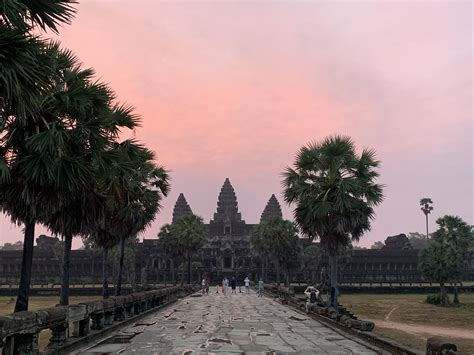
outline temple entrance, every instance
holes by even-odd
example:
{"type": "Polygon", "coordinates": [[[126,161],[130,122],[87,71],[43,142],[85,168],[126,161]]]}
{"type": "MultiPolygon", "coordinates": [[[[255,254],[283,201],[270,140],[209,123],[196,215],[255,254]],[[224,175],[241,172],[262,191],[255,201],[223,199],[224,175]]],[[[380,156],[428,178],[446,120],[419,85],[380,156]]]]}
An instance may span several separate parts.
{"type": "Polygon", "coordinates": [[[230,256],[226,256],[224,259],[224,268],[229,269],[227,268],[232,268],[232,257],[230,256]]]}

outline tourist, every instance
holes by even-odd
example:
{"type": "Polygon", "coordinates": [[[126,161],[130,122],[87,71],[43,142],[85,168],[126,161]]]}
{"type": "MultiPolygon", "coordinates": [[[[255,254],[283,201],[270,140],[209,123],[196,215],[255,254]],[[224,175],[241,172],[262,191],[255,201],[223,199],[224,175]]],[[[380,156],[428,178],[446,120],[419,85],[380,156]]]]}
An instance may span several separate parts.
{"type": "Polygon", "coordinates": [[[246,292],[248,295],[250,288],[250,281],[248,277],[248,275],[244,280],[245,290],[246,288],[246,292]]]}
{"type": "MultiPolygon", "coordinates": [[[[312,311],[314,307],[316,307],[319,295],[319,291],[316,288],[312,287],[308,287],[307,290],[309,289],[309,295],[307,298],[306,304],[305,305],[306,313],[308,314],[311,309],[312,311]]],[[[305,293],[306,294],[307,294],[306,290],[305,293]]]]}
{"type": "Polygon", "coordinates": [[[202,280],[201,287],[202,285],[202,293],[205,294],[206,286],[206,280],[205,276],[202,280]]]}
{"type": "Polygon", "coordinates": [[[229,287],[229,281],[227,277],[225,277],[224,282],[225,291],[224,293],[226,294],[229,287]]]}
{"type": "Polygon", "coordinates": [[[226,286],[227,280],[225,276],[224,279],[222,281],[222,293],[225,297],[226,293],[226,286]]]}
{"type": "Polygon", "coordinates": [[[308,300],[310,296],[312,291],[314,290],[316,294],[318,300],[319,298],[320,291],[314,287],[312,286],[308,286],[304,292],[308,300]]]}
{"type": "Polygon", "coordinates": [[[206,295],[209,295],[209,291],[210,283],[208,278],[206,276],[205,281],[205,289],[206,295]]]}
{"type": "Polygon", "coordinates": [[[258,283],[258,291],[257,293],[258,297],[263,297],[264,283],[262,278],[261,277],[258,283]]]}
{"type": "Polygon", "coordinates": [[[232,294],[236,294],[236,281],[235,276],[233,276],[231,282],[231,287],[232,291],[231,292],[232,294]]]}

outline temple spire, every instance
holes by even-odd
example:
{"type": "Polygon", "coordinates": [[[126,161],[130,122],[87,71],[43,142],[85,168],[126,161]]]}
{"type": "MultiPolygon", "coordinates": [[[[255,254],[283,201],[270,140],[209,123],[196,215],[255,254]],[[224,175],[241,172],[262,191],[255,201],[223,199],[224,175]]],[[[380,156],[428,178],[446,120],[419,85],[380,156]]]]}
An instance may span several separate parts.
{"type": "Polygon", "coordinates": [[[260,223],[261,223],[265,220],[269,219],[273,217],[277,217],[282,218],[282,213],[280,205],[275,195],[273,194],[272,194],[261,216],[260,223]]]}
{"type": "Polygon", "coordinates": [[[176,222],[176,220],[184,216],[190,215],[194,214],[193,213],[190,207],[185,198],[183,193],[180,193],[176,202],[173,210],[173,214],[172,223],[176,222]]]}
{"type": "Polygon", "coordinates": [[[236,220],[241,221],[241,215],[238,211],[238,205],[236,195],[234,190],[230,182],[229,178],[226,178],[219,195],[217,205],[217,210],[214,216],[214,220],[236,220]]]}

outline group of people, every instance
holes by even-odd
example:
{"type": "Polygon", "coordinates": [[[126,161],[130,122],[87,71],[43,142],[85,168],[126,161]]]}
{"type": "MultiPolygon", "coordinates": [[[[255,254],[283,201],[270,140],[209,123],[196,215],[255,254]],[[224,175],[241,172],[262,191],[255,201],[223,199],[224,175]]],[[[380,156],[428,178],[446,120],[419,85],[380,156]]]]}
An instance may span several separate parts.
{"type": "MultiPolygon", "coordinates": [[[[217,295],[220,293],[224,295],[228,294],[229,287],[232,294],[236,294],[237,281],[234,275],[230,280],[226,277],[223,278],[221,285],[217,285],[216,290],[217,295]]],[[[209,293],[209,280],[207,277],[203,277],[201,285],[202,285],[202,293],[208,295],[209,293]]],[[[264,284],[263,279],[260,279],[257,285],[256,293],[258,297],[262,297],[263,295],[264,284]]],[[[243,282],[245,289],[245,293],[248,294],[250,293],[250,281],[249,277],[245,277],[243,282]]],[[[239,284],[239,293],[243,293],[242,292],[241,288],[239,284]]]]}

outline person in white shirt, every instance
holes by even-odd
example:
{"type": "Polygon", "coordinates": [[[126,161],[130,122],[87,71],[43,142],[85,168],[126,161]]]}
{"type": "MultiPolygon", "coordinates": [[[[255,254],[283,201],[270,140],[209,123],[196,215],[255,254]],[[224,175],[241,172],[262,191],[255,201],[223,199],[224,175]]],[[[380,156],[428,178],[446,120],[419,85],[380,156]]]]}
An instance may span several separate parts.
{"type": "Polygon", "coordinates": [[[307,313],[315,307],[319,298],[319,290],[312,286],[308,286],[304,292],[307,296],[307,300],[305,305],[306,313],[307,313]]]}
{"type": "Polygon", "coordinates": [[[246,293],[249,293],[250,291],[249,292],[250,288],[250,281],[248,277],[247,276],[244,280],[245,287],[246,291],[246,293]]]}

